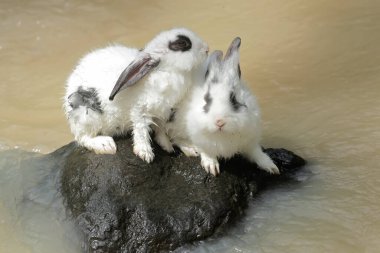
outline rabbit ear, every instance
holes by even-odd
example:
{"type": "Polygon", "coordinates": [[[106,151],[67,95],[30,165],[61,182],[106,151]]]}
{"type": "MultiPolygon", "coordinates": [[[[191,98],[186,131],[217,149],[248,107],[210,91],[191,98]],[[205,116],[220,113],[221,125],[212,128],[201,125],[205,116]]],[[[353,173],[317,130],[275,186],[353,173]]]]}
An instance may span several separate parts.
{"type": "Polygon", "coordinates": [[[241,40],[240,37],[236,37],[232,42],[227,51],[225,56],[224,61],[231,59],[229,58],[234,58],[238,52],[241,44],[241,40]]]}
{"type": "Polygon", "coordinates": [[[159,59],[153,59],[148,53],[142,52],[137,55],[136,59],[130,63],[126,69],[121,73],[109,97],[109,100],[113,100],[117,93],[122,90],[137,83],[140,80],[156,67],[160,61],[159,59]]]}
{"type": "Polygon", "coordinates": [[[207,78],[208,75],[212,68],[214,68],[220,64],[222,60],[223,54],[223,52],[219,50],[216,50],[212,52],[212,53],[209,57],[207,63],[207,70],[205,74],[205,78],[207,78]]]}
{"type": "Polygon", "coordinates": [[[240,37],[236,37],[232,42],[228,49],[224,59],[224,68],[226,69],[230,69],[236,71],[235,73],[238,75],[239,79],[241,78],[241,71],[239,61],[239,49],[241,44],[241,40],[240,37]]]}
{"type": "Polygon", "coordinates": [[[223,52],[220,50],[215,50],[215,52],[214,50],[210,56],[210,64],[212,64],[216,62],[221,62],[223,56],[223,52]]]}

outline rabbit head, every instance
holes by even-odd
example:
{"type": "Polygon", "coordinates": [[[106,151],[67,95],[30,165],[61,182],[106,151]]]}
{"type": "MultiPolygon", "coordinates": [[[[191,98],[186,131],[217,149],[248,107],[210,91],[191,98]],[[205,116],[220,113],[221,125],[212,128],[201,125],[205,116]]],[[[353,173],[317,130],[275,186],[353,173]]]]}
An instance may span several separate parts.
{"type": "Polygon", "coordinates": [[[235,38],[232,42],[223,60],[221,51],[214,51],[208,60],[207,67],[204,76],[204,83],[197,89],[194,96],[198,98],[191,103],[192,112],[189,116],[188,121],[192,121],[191,131],[219,135],[249,134],[254,128],[258,127],[260,114],[255,98],[246,87],[241,79],[241,74],[239,62],[239,49],[241,42],[240,38],[235,38]]]}
{"type": "Polygon", "coordinates": [[[165,71],[181,72],[186,71],[190,71],[201,63],[206,59],[209,49],[207,44],[193,32],[184,28],[176,28],[170,30],[161,32],[140,51],[133,62],[131,62],[121,74],[109,97],[111,101],[118,92],[126,88],[135,84],[154,69],[159,69],[165,71]]]}

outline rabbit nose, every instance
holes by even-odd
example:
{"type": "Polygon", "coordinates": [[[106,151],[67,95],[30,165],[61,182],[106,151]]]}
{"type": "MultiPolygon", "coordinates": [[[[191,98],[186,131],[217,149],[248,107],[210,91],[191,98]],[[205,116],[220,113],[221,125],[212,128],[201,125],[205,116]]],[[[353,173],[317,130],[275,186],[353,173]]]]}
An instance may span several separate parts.
{"type": "Polygon", "coordinates": [[[206,46],[206,50],[205,51],[207,55],[209,52],[209,46],[206,46]]]}
{"type": "Polygon", "coordinates": [[[216,120],[215,125],[220,129],[227,123],[223,120],[221,119],[217,119],[219,120],[216,120]]]}

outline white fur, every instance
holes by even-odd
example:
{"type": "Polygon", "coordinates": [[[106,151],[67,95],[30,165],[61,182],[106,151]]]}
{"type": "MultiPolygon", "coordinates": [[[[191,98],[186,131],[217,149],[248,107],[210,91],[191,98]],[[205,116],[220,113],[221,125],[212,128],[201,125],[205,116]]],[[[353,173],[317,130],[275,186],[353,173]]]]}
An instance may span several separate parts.
{"type": "Polygon", "coordinates": [[[175,121],[167,124],[167,131],[174,144],[180,147],[183,152],[187,155],[196,155],[199,153],[201,157],[201,164],[206,171],[215,175],[219,173],[219,164],[217,158],[229,158],[238,153],[243,155],[253,162],[257,163],[259,167],[271,173],[280,173],[277,167],[272,161],[262,150],[260,144],[261,133],[260,114],[260,109],[254,96],[238,76],[237,67],[239,63],[239,59],[238,50],[228,59],[222,63],[217,60],[211,61],[208,65],[209,77],[205,80],[204,76],[205,70],[201,73],[201,78],[197,85],[194,85],[188,96],[182,101],[177,110],[175,121]],[[236,95],[236,100],[245,105],[240,107],[238,111],[234,111],[230,101],[230,93],[232,90],[236,95]],[[209,92],[212,102],[208,112],[204,112],[204,106],[206,102],[204,98],[207,92],[209,92]],[[223,121],[226,124],[220,128],[216,124],[217,120],[223,121]],[[212,82],[213,77],[217,78],[217,82],[212,82]]]}
{"type": "Polygon", "coordinates": [[[64,99],[64,108],[71,130],[77,142],[89,149],[102,154],[114,154],[117,150],[112,136],[123,134],[132,129],[135,154],[150,163],[154,157],[150,141],[150,127],[156,119],[166,121],[170,114],[170,109],[180,101],[190,86],[189,77],[193,68],[199,64],[206,58],[208,47],[203,41],[192,32],[184,28],[180,28],[163,32],[158,35],[150,42],[146,46],[143,52],[149,54],[152,58],[161,60],[159,65],[136,84],[118,93],[112,102],[109,98],[110,94],[121,73],[139,54],[139,50],[119,45],[114,45],[93,51],[82,58],[68,79],[66,86],[66,93],[64,99]],[[84,88],[96,88],[103,112],[102,114],[82,106],[74,109],[70,106],[68,96],[77,91],[80,86],[84,88]],[[175,52],[168,49],[169,41],[174,41],[179,34],[188,36],[192,42],[191,50],[184,52],[175,52]]]}

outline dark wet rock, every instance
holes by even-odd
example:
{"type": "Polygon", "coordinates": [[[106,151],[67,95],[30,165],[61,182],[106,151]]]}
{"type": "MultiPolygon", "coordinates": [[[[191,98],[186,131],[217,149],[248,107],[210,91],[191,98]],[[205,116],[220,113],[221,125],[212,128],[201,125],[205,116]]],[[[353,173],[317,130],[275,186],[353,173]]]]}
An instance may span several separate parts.
{"type": "Polygon", "coordinates": [[[209,176],[200,166],[199,158],[188,158],[179,153],[170,155],[155,146],[155,152],[156,156],[152,164],[147,164],[135,156],[131,150],[131,139],[117,140],[118,151],[116,155],[97,155],[83,148],[72,145],[65,147],[72,149],[66,160],[62,175],[62,193],[71,216],[75,219],[80,229],[84,234],[86,251],[91,252],[167,252],[185,244],[204,239],[218,232],[222,231],[237,217],[243,213],[251,196],[274,179],[280,179],[285,177],[305,164],[302,158],[284,149],[267,149],[266,152],[271,156],[282,172],[282,176],[271,176],[239,157],[221,163],[221,174],[217,177],[209,176]]]}

